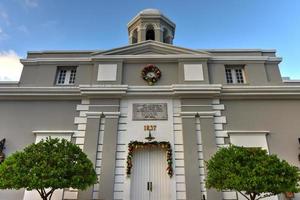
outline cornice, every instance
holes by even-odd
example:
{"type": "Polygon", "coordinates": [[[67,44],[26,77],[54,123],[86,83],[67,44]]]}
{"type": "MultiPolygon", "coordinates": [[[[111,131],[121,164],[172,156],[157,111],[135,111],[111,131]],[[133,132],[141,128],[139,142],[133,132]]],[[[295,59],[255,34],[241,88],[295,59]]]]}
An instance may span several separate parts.
{"type": "Polygon", "coordinates": [[[145,49],[153,50],[157,49],[158,50],[165,51],[166,53],[160,55],[165,55],[170,54],[168,55],[179,54],[194,54],[198,55],[199,54],[203,54],[210,57],[210,53],[208,52],[181,47],[168,44],[157,41],[148,40],[146,41],[141,42],[134,44],[132,44],[125,46],[115,48],[105,51],[100,52],[100,53],[96,52],[92,54],[95,57],[103,55],[123,55],[132,56],[137,55],[139,51],[140,52],[145,49]]]}
{"type": "Polygon", "coordinates": [[[77,64],[86,63],[90,63],[92,61],[91,58],[72,57],[62,57],[60,58],[36,58],[20,59],[20,62],[25,65],[25,64],[30,65],[47,64],[52,64],[56,62],[60,64],[65,63],[72,63],[77,64]]]}
{"type": "Polygon", "coordinates": [[[300,99],[300,86],[223,86],[221,96],[222,99],[300,99]]]}
{"type": "Polygon", "coordinates": [[[80,94],[83,96],[91,96],[91,97],[95,96],[99,96],[116,97],[120,97],[126,95],[128,87],[127,85],[81,85],[79,86],[80,94]]]}
{"type": "Polygon", "coordinates": [[[35,58],[21,59],[20,62],[25,65],[54,64],[89,64],[95,61],[112,61],[119,60],[117,61],[124,60],[136,60],[138,61],[142,59],[175,59],[179,60],[190,59],[205,59],[210,63],[229,62],[242,61],[254,63],[254,62],[263,63],[279,63],[283,60],[278,57],[256,56],[214,56],[212,57],[208,54],[206,54],[199,52],[198,53],[189,54],[191,53],[165,54],[151,54],[129,55],[104,55],[100,54],[86,58],[75,57],[71,58],[70,57],[54,58],[35,58]]]}
{"type": "Polygon", "coordinates": [[[149,98],[166,97],[189,98],[217,98],[233,100],[236,99],[300,99],[300,86],[288,86],[284,85],[280,86],[224,86],[217,84],[172,84],[174,85],[162,86],[139,86],[117,85],[80,85],[76,87],[0,87],[0,99],[27,100],[25,99],[31,100],[35,99],[42,100],[78,100],[83,97],[94,98],[119,98],[128,97],[128,98],[140,96],[149,98]]]}
{"type": "Polygon", "coordinates": [[[64,99],[73,100],[80,99],[80,93],[78,87],[0,87],[0,99],[11,99],[15,100],[22,99],[26,99],[30,100],[35,99],[47,100],[58,99],[64,99]]]}
{"type": "Polygon", "coordinates": [[[151,19],[156,18],[161,19],[165,21],[175,29],[176,28],[176,24],[173,22],[168,18],[162,14],[156,15],[158,14],[149,15],[145,15],[140,13],[134,17],[129,23],[128,21],[127,27],[131,27],[134,23],[140,19],[144,18],[145,19],[149,19],[149,18],[151,19]]]}
{"type": "Polygon", "coordinates": [[[253,61],[251,62],[255,61],[272,62],[278,63],[282,61],[282,58],[278,57],[260,56],[213,56],[208,60],[213,62],[218,61],[253,61]]]}

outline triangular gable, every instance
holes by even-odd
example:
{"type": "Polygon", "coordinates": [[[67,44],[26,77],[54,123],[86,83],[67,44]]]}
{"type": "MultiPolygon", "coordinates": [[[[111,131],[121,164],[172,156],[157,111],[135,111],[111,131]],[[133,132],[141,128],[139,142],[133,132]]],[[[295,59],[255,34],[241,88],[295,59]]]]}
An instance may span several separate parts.
{"type": "Polygon", "coordinates": [[[157,54],[161,55],[174,54],[191,54],[198,55],[200,54],[208,56],[210,55],[208,52],[196,50],[189,49],[171,45],[155,41],[149,40],[144,42],[138,43],[132,45],[124,46],[119,48],[115,48],[110,50],[99,52],[97,52],[93,53],[94,56],[99,55],[131,55],[150,54],[157,54]]]}

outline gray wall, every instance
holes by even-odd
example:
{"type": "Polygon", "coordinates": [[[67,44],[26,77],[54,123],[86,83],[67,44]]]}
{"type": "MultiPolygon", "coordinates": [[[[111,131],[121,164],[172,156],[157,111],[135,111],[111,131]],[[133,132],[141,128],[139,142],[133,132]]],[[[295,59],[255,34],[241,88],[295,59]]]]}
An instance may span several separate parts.
{"type": "Polygon", "coordinates": [[[122,61],[116,59],[115,61],[103,62],[98,61],[94,63],[93,62],[84,64],[82,63],[71,62],[65,63],[53,62],[53,64],[31,65],[26,65],[24,66],[20,81],[20,86],[56,86],[57,66],[77,66],[77,72],[75,81],[75,85],[90,84],[117,84],[140,85],[148,85],[141,77],[141,71],[149,63],[157,65],[160,69],[162,73],[162,77],[156,85],[185,84],[222,84],[226,85],[225,64],[240,64],[245,65],[245,75],[246,85],[279,85],[283,84],[282,82],[278,64],[272,63],[238,61],[216,61],[212,62],[201,59],[187,60],[177,60],[165,62],[158,61],[151,61],[135,62],[131,61],[123,64],[122,61]],[[114,63],[118,64],[117,81],[107,81],[101,82],[97,81],[98,67],[98,63],[114,63]],[[204,81],[191,81],[185,82],[184,80],[183,63],[200,63],[203,65],[204,81]]]}
{"type": "Polygon", "coordinates": [[[267,137],[270,153],[278,155],[281,159],[284,159],[296,166],[300,167],[300,163],[298,160],[298,154],[300,153],[298,139],[300,136],[300,125],[299,121],[300,105],[300,100],[238,100],[234,101],[227,100],[220,103],[225,104],[225,110],[223,113],[227,118],[227,123],[224,130],[267,130],[271,132],[267,137]]]}
{"type": "Polygon", "coordinates": [[[226,81],[225,68],[224,64],[238,64],[245,65],[244,69],[246,85],[279,85],[283,84],[281,79],[281,75],[277,64],[266,64],[262,62],[261,63],[253,62],[244,62],[231,61],[227,62],[219,62],[209,63],[208,67],[209,71],[210,82],[213,84],[217,84],[228,85],[226,81]]]}
{"type": "Polygon", "coordinates": [[[78,101],[0,101],[0,138],[6,138],[6,148],[5,153],[9,154],[17,150],[21,150],[22,149],[29,144],[35,142],[35,137],[32,131],[37,130],[75,130],[74,119],[76,112],[76,104],[81,103],[78,101]]]}
{"type": "MultiPolygon", "coordinates": [[[[0,140],[6,137],[6,143],[4,153],[8,156],[12,153],[18,150],[21,150],[30,144],[35,142],[35,136],[31,131],[38,130],[75,130],[74,119],[76,112],[76,104],[81,103],[76,101],[0,101],[0,140]]],[[[0,199],[10,200],[23,199],[24,190],[14,191],[16,190],[2,190],[0,193],[0,199]]]]}

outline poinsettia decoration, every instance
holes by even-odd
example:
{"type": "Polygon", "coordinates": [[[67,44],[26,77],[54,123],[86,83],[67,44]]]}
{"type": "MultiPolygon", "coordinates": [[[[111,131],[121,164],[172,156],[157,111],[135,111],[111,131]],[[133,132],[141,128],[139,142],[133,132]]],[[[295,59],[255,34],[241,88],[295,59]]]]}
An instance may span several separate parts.
{"type": "Polygon", "coordinates": [[[159,68],[156,66],[152,64],[149,64],[145,67],[144,67],[141,73],[143,79],[148,82],[149,85],[153,85],[155,83],[159,80],[161,76],[161,72],[159,68]]]}
{"type": "Polygon", "coordinates": [[[128,145],[127,167],[127,168],[126,172],[128,177],[129,175],[130,177],[132,165],[133,167],[132,160],[134,151],[138,149],[157,148],[162,148],[160,149],[166,150],[167,162],[167,166],[166,171],[170,178],[173,176],[173,165],[172,167],[173,162],[172,155],[172,151],[171,144],[168,142],[163,141],[161,142],[156,141],[148,142],[135,141],[131,141],[128,145]]]}

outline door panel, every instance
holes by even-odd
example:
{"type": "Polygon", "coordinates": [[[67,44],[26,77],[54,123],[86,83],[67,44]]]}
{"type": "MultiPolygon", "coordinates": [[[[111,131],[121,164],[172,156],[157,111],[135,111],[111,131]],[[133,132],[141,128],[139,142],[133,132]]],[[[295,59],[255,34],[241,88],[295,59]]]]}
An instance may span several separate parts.
{"type": "Polygon", "coordinates": [[[170,188],[170,179],[166,171],[167,163],[166,156],[166,152],[163,150],[153,148],[155,149],[148,149],[136,150],[133,155],[133,164],[131,176],[131,193],[130,191],[131,200],[167,200],[171,199],[170,188]],[[147,185],[148,182],[152,183],[152,190],[148,190],[147,185]]]}
{"type": "Polygon", "coordinates": [[[149,181],[152,182],[152,192],[150,192],[150,200],[167,200],[171,199],[170,190],[169,192],[170,182],[170,178],[169,178],[166,170],[167,164],[166,154],[165,150],[157,149],[151,149],[150,152],[150,166],[149,181]]]}
{"type": "Polygon", "coordinates": [[[133,163],[131,178],[131,193],[130,191],[131,196],[131,200],[149,200],[149,192],[147,189],[147,183],[149,179],[149,151],[147,150],[136,150],[133,155],[133,163]]]}

